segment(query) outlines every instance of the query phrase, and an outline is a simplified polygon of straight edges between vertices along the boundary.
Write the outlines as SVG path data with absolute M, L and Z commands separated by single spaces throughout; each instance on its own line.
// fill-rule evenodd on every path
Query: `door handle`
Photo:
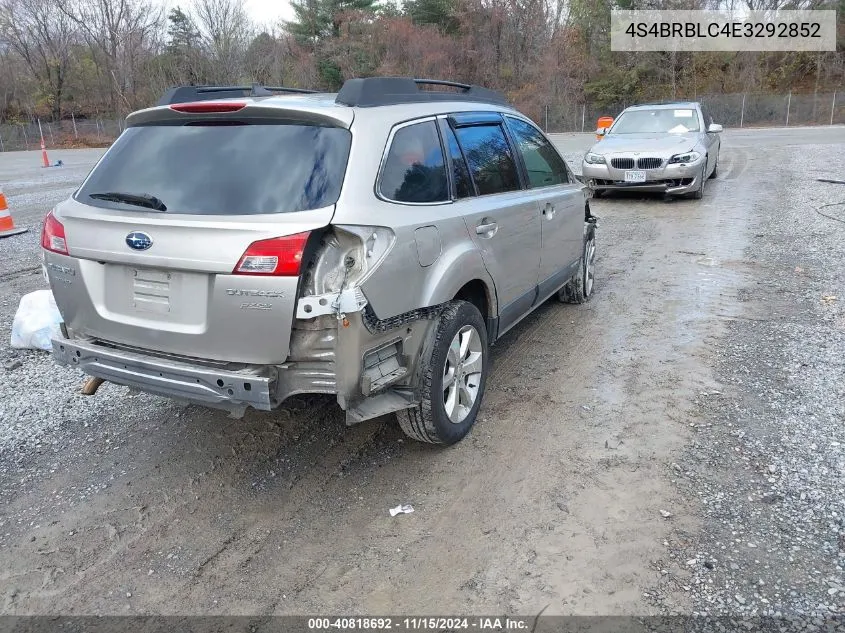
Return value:
M 498 229 L 498 225 L 494 222 L 490 222 L 477 225 L 475 230 L 477 235 L 482 236 L 480 237 L 490 238 L 494 236 Z
M 554 216 L 556 212 L 555 206 L 550 203 L 546 203 L 543 211 L 543 215 L 549 220 L 553 219 Z

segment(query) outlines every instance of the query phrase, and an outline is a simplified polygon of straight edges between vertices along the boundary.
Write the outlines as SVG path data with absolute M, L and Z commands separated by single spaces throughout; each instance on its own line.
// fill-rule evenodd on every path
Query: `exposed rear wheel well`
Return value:
M 490 303 L 488 299 L 486 285 L 481 281 L 477 279 L 466 283 L 457 293 L 454 298 L 456 300 L 462 300 L 470 303 L 474 305 L 485 319 L 491 317 L 490 310 Z

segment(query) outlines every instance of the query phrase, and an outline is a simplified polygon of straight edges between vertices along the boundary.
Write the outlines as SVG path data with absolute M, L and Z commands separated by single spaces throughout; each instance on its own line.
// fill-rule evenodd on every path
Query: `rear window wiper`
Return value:
M 166 205 L 158 198 L 150 194 L 136 194 L 120 192 L 104 192 L 100 193 L 94 193 L 88 194 L 89 198 L 100 200 L 122 203 L 130 205 L 142 207 L 156 211 L 163 212 L 167 211 Z

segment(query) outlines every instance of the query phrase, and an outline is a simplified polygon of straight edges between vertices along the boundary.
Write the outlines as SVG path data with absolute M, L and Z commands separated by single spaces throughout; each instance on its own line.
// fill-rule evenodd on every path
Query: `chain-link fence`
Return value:
M 23 123 L 0 123 L 0 151 L 34 150 L 40 148 L 42 130 L 45 143 L 48 148 L 74 148 L 108 146 L 125 128 L 124 120 L 117 119 L 71 119 L 58 122 L 41 122 L 40 129 L 38 121 L 30 121 Z
M 790 93 L 779 95 L 747 93 L 687 96 L 676 97 L 670 101 L 697 101 L 709 108 L 714 121 L 724 126 L 733 128 L 845 124 L 845 92 L 831 92 L 811 94 L 794 94 Z M 599 107 L 594 104 L 562 103 L 546 106 L 538 122 L 549 132 L 588 132 L 595 129 L 598 118 L 604 116 L 615 116 L 632 104 L 623 102 Z
M 845 91 L 837 92 L 806 94 L 766 94 L 750 93 L 686 96 L 677 97 L 671 101 L 699 101 L 709 108 L 714 121 L 728 128 L 845 124 Z M 105 146 L 112 142 L 126 127 L 123 119 L 82 119 L 72 118 L 58 122 L 41 122 L 41 128 L 48 148 L 63 147 L 67 148 Z M 625 102 L 600 106 L 592 103 L 562 103 L 545 105 L 540 112 L 528 112 L 548 132 L 592 132 L 600 116 L 617 116 L 626 107 L 634 104 Z M 37 120 L 24 123 L 0 123 L 0 151 L 31 150 L 40 148 L 40 132 Z

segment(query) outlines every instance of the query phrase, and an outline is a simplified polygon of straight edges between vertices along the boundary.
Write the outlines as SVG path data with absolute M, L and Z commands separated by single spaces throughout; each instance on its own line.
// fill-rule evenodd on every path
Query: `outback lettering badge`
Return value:
M 228 296 L 249 297 L 278 298 L 285 298 L 285 291 L 260 290 L 240 289 L 225 289 Z

